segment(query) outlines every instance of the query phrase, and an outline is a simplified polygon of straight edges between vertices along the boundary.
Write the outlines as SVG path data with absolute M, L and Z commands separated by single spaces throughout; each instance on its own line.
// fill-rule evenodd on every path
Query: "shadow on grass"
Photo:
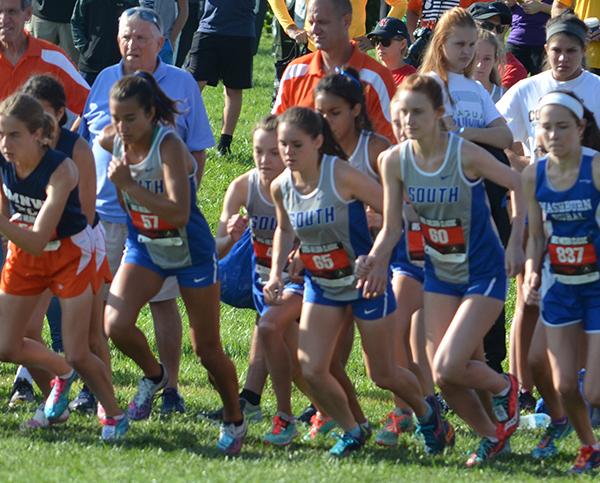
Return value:
M 109 445 L 99 441 L 100 428 L 87 418 L 75 417 L 66 424 L 39 431 L 23 433 L 19 431 L 19 418 L 4 420 L 1 435 L 8 438 L 18 435 L 33 442 L 40 442 L 51 445 L 63 445 L 67 442 L 81 448 L 98 447 L 114 447 L 124 451 L 133 451 L 153 449 L 171 453 L 181 452 L 212 460 L 224 460 L 224 455 L 215 446 L 218 435 L 218 426 L 196 420 L 191 416 L 186 416 L 174 422 L 166 421 L 157 426 L 155 420 L 133 423 L 125 440 Z M 286 459 L 299 464 L 329 461 L 342 467 L 351 466 L 369 466 L 383 463 L 397 467 L 416 467 L 435 471 L 442 470 L 454 471 L 467 477 L 474 474 L 465 469 L 466 454 L 461 454 L 461 448 L 454 448 L 442 455 L 434 456 L 425 455 L 417 442 L 411 439 L 403 438 L 397 448 L 387 448 L 376 446 L 371 443 L 361 451 L 341 460 L 335 460 L 327 454 L 333 442 L 331 438 L 309 443 L 297 442 L 286 448 L 264 446 L 261 435 L 249 434 L 241 453 L 235 460 L 242 461 L 260 461 L 268 465 L 270 461 Z M 572 461 L 570 455 L 562 453 L 548 462 L 537 462 L 527 455 L 515 453 L 499 457 L 485 467 L 488 477 L 515 478 L 520 474 L 540 478 L 551 478 L 565 476 L 564 471 Z

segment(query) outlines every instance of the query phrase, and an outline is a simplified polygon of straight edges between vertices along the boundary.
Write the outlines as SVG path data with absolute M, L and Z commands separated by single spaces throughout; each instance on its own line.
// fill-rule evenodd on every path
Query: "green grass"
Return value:
M 115 481 L 325 481 L 521 481 L 552 480 L 561 478 L 573 459 L 578 444 L 572 435 L 558 459 L 543 463 L 535 462 L 527 456 L 539 434 L 520 432 L 511 440 L 514 454 L 485 468 L 468 471 L 463 467 L 468 451 L 475 447 L 477 440 L 464 424 L 452 418 L 457 427 L 457 447 L 443 457 L 427 458 L 413 438 L 403 437 L 398 449 L 382 449 L 371 442 L 360 454 L 343 461 L 331 461 L 326 452 L 333 442 L 327 441 L 313 445 L 298 442 L 288 449 L 282 450 L 266 447 L 261 442 L 261 437 L 269 428 L 268 420 L 252 426 L 241 457 L 228 460 L 214 449 L 217 433 L 216 427 L 198 421 L 195 416 L 201 409 L 214 408 L 220 405 L 217 395 L 208 383 L 206 374 L 194 356 L 186 335 L 181 370 L 181 392 L 185 396 L 188 410 L 186 415 L 166 422 L 153 418 L 149 421 L 133 424 L 126 441 L 113 447 L 99 442 L 99 426 L 95 418 L 73 415 L 66 425 L 33 434 L 22 434 L 18 426 L 31 412 L 31 407 L 8 412 L 4 403 L 8 398 L 15 367 L 7 364 L 0 365 L 0 481 L 56 481 L 60 480 Z M 200 203 L 213 229 L 217 221 L 223 196 L 230 181 L 251 166 L 250 132 L 254 123 L 270 109 L 273 70 L 268 39 L 264 38 L 255 61 L 255 88 L 245 94 L 244 107 L 234 142 L 234 157 L 224 160 L 210 152 L 204 181 L 199 196 Z M 241 381 L 245 378 L 247 354 L 254 317 L 252 312 L 237 310 L 224 306 L 222 312 L 222 338 L 227 351 L 235 362 Z M 347 370 L 355 382 L 365 412 L 371 421 L 379 422 L 390 408 L 390 396 L 377 388 L 366 377 L 359 349 L 356 344 Z M 139 371 L 130 361 L 113 350 L 114 377 L 120 402 L 125 405 L 133 394 Z M 213 128 L 218 136 L 223 102 L 221 88 L 208 89 L 203 93 Z M 263 411 L 270 416 L 275 412 L 274 399 L 268 386 L 263 401 Z M 147 312 L 143 311 L 138 325 L 148 334 L 152 334 L 152 324 Z M 307 401 L 297 394 L 294 398 L 294 411 L 300 411 Z

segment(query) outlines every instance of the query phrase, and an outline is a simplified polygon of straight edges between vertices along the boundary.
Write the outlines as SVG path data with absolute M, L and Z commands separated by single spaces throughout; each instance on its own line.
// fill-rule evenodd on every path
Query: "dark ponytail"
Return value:
M 302 107 L 293 107 L 288 109 L 278 117 L 279 123 L 289 123 L 297 127 L 314 139 L 319 135 L 323 135 L 323 142 L 319 153 L 336 156 L 344 160 L 349 159 L 339 144 L 335 139 L 329 125 L 323 116 L 316 112 L 308 108 Z
M 360 80 L 359 74 L 354 68 L 347 68 L 342 70 L 338 70 L 335 74 L 331 74 L 323 78 L 317 85 L 314 92 L 315 99 L 319 93 L 328 93 L 339 97 L 345 100 L 352 109 L 355 105 L 359 104 L 361 108 L 359 115 L 357 117 L 355 126 L 357 131 L 365 130 L 372 131 L 372 125 L 367 113 L 366 104 L 363 86 Z
M 59 111 L 61 108 L 66 110 L 66 94 L 62 83 L 57 79 L 50 75 L 37 75 L 30 78 L 21 89 L 23 93 L 28 94 L 40 101 L 44 101 L 51 105 L 54 111 Z M 59 126 L 64 126 L 67 121 L 67 116 L 65 111 L 60 119 L 57 119 Z
M 138 71 L 131 75 L 125 76 L 116 82 L 111 89 L 110 94 L 111 99 L 118 101 L 122 101 L 130 98 L 135 97 L 138 103 L 146 112 L 150 112 L 154 107 L 155 113 L 153 121 L 174 126 L 176 115 L 180 114 L 177 108 L 177 102 L 168 97 L 160 87 L 152 75 L 144 71 Z

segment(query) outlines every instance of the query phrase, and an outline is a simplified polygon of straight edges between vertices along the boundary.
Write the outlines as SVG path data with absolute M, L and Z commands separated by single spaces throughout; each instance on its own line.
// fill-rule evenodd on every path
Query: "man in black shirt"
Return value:
M 31 21 L 31 31 L 34 36 L 48 41 L 60 46 L 69 56 L 74 63 L 77 63 L 78 57 L 78 53 L 74 46 L 70 25 L 70 21 L 76 0 L 34 0 L 32 4 L 33 10 L 33 15 Z
M 115 64 L 121 60 L 121 56 L 117 42 L 118 20 L 123 11 L 132 7 L 139 6 L 139 0 L 76 0 L 71 23 L 74 44 L 80 55 L 78 65 L 82 75 L 91 86 L 99 72 L 109 66 Z

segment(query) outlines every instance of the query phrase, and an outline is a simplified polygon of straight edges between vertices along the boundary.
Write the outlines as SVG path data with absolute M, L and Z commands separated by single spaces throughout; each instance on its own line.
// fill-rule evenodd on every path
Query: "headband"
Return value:
M 362 89 L 362 85 L 359 79 L 346 70 L 342 68 L 336 66 L 335 71 L 336 73 L 345 77 L 352 81 L 357 86 Z
M 559 105 L 568 109 L 580 120 L 582 120 L 584 115 L 584 108 L 580 101 L 563 92 L 551 92 L 551 93 L 544 95 L 540 100 L 537 107 L 538 112 L 544 107 L 548 105 Z
M 585 45 L 587 38 L 587 33 L 586 29 L 579 25 L 571 21 L 569 22 L 560 21 L 551 25 L 546 28 L 546 40 L 548 41 L 553 36 L 560 33 L 566 33 L 572 35 L 576 37 Z

